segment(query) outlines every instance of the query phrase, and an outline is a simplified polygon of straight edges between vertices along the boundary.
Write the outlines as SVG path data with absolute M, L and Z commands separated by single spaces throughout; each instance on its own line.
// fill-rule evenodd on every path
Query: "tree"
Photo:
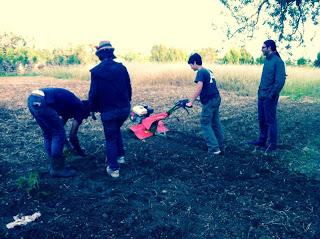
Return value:
M 19 65 L 25 66 L 26 65 L 30 63 L 30 60 L 28 56 L 28 52 L 25 49 L 27 45 L 26 41 L 20 36 L 12 33 L 5 33 L 1 35 L 0 36 L 0 74 L 2 75 L 8 73 L 15 73 Z
M 244 48 L 241 48 L 240 51 L 240 55 L 239 60 L 240 64 L 252 64 L 254 63 L 254 59 L 252 55 Z
M 151 50 L 151 54 L 150 59 L 151 61 L 160 62 L 171 62 L 186 61 L 187 55 L 183 50 L 174 48 L 167 48 L 166 46 L 162 45 L 154 45 Z
M 223 58 L 223 63 L 228 64 L 238 64 L 239 62 L 240 56 L 240 52 L 236 49 L 230 49 Z
M 314 66 L 316 67 L 320 67 L 320 51 L 317 55 L 317 58 L 314 62 Z
M 320 5 L 319 0 L 258 0 L 219 0 L 228 9 L 229 9 L 233 17 L 237 23 L 236 29 L 228 29 L 227 37 L 231 38 L 239 33 L 246 33 L 249 37 L 253 37 L 255 31 L 260 20 L 263 20 L 262 24 L 270 27 L 272 31 L 278 34 L 278 41 L 287 41 L 288 43 L 287 47 L 290 48 L 290 42 L 295 41 L 299 42 L 301 45 L 304 41 L 304 24 L 309 18 L 315 26 L 318 24 L 320 19 Z
M 209 63 L 213 63 L 217 60 L 218 56 L 218 50 L 217 50 L 213 48 L 207 47 L 209 48 L 204 48 L 199 51 L 199 53 L 202 57 L 203 61 Z
M 255 64 L 260 64 L 260 65 L 264 63 L 265 57 L 266 56 L 262 55 L 261 56 L 255 59 Z
M 288 58 L 285 62 L 286 65 L 289 66 L 294 66 L 295 64 L 295 63 L 292 59 Z
M 166 61 L 165 57 L 167 53 L 168 49 L 165 46 L 161 45 L 154 45 L 151 50 L 151 55 L 150 60 L 153 61 L 158 62 L 162 62 Z
M 297 65 L 299 66 L 303 66 L 308 65 L 312 62 L 311 61 L 310 59 L 303 58 L 305 57 L 300 57 L 297 61 Z

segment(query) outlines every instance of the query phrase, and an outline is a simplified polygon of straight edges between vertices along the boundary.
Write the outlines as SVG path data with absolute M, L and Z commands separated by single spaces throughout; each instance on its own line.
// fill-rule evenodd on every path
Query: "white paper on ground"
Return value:
M 41 216 L 41 213 L 39 212 L 37 212 L 31 215 L 23 216 L 20 217 L 17 215 L 13 217 L 14 221 L 6 225 L 7 228 L 10 229 L 14 228 L 15 226 L 24 225 L 28 224 L 28 223 L 33 221 L 37 219 L 37 218 Z

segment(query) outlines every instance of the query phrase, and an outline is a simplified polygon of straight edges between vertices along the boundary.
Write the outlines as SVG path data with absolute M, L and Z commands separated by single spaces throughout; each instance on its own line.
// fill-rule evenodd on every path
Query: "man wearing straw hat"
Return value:
M 96 48 L 97 49 L 96 54 L 101 62 L 96 66 L 90 70 L 91 74 L 91 81 L 89 93 L 89 101 L 91 112 L 100 112 L 103 125 L 106 142 L 106 160 L 107 166 L 106 170 L 109 175 L 115 178 L 119 177 L 119 163 L 125 163 L 123 142 L 120 128 L 124 122 L 128 117 L 130 113 L 132 92 L 129 74 L 125 66 L 122 64 L 115 61 L 114 49 L 109 41 L 101 41 Z

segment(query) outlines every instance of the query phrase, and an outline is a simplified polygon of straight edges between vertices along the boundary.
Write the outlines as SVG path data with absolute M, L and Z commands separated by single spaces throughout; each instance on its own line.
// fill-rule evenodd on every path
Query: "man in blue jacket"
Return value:
M 132 92 L 129 74 L 125 66 L 122 64 L 115 61 L 114 49 L 109 41 L 101 41 L 97 48 L 96 55 L 101 61 L 98 65 L 91 69 L 91 82 L 89 94 L 89 103 L 92 112 L 101 112 L 101 119 L 103 124 L 106 143 L 106 153 L 107 173 L 114 178 L 119 177 L 119 163 L 125 163 L 124 156 L 125 153 L 120 129 L 125 120 L 127 119 L 130 113 Z
M 248 143 L 256 146 L 265 147 L 266 151 L 272 151 L 277 149 L 277 136 L 278 132 L 277 125 L 276 113 L 279 96 L 280 92 L 284 86 L 286 77 L 285 66 L 279 54 L 276 49 L 276 43 L 272 40 L 266 40 L 262 46 L 262 54 L 266 57 L 264 64 L 260 83 L 258 93 L 258 116 L 259 122 L 260 134 L 258 139 Z
M 70 91 L 60 88 L 43 88 L 38 90 L 34 90 L 28 98 L 28 107 L 30 111 L 43 131 L 44 143 L 49 160 L 49 167 L 48 167 L 50 175 L 54 177 L 71 177 L 75 175 L 75 170 L 69 169 L 64 167 L 65 158 L 63 156 L 63 150 L 65 142 L 67 142 L 65 134 L 64 126 L 68 119 L 73 119 L 72 125 L 69 136 L 70 142 L 74 149 L 79 155 L 83 156 L 85 152 L 81 149 L 77 135 L 78 129 L 83 120 L 87 118 L 90 114 L 89 103 L 88 101 L 82 101 Z

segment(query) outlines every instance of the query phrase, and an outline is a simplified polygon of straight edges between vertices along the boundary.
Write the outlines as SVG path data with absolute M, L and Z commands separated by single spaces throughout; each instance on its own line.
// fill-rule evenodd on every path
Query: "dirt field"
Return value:
M 88 92 L 89 81 L 67 81 L 36 77 L 23 78 L 0 78 L 0 116 L 1 120 L 0 147 L 0 238 L 257 238 L 261 239 L 282 238 L 320 238 L 320 182 L 316 180 L 316 170 L 306 170 L 306 174 L 291 170 L 295 168 L 304 169 L 303 164 L 307 165 L 318 157 L 320 122 L 320 105 L 312 102 L 294 102 L 286 98 L 281 98 L 279 107 L 280 149 L 276 153 L 266 154 L 262 151 L 246 145 L 246 141 L 257 137 L 257 126 L 256 98 L 240 97 L 233 93 L 222 92 L 221 118 L 225 129 L 227 147 L 225 155 L 216 157 L 207 154 L 200 133 L 198 118 L 200 107 L 194 107 L 188 115 L 182 111 L 176 114 L 180 121 L 173 117 L 167 120 L 168 127 L 172 130 L 166 138 L 155 136 L 143 142 L 138 140 L 127 130 L 128 122 L 123 126 L 123 135 L 129 163 L 121 167 L 120 178 L 114 179 L 106 175 L 104 161 L 104 138 L 100 120 L 87 120 L 80 128 L 79 139 L 89 156 L 82 158 L 69 155 L 66 162 L 78 170 L 78 176 L 72 179 L 53 179 L 47 174 L 41 132 L 26 107 L 26 98 L 31 90 L 46 86 L 63 87 L 71 90 L 84 99 Z M 166 87 L 154 85 L 134 87 L 134 104 L 141 103 L 150 105 L 158 112 L 167 111 L 174 101 L 189 96 L 193 89 L 182 84 L 171 84 Z M 30 215 L 38 211 L 41 213 L 41 217 L 25 226 L 7 230 L 6 224 L 12 221 L 15 215 Z M 31 191 L 29 196 L 24 188 L 19 188 L 17 181 L 20 177 L 27 177 L 32 172 L 39 172 L 39 188 Z

